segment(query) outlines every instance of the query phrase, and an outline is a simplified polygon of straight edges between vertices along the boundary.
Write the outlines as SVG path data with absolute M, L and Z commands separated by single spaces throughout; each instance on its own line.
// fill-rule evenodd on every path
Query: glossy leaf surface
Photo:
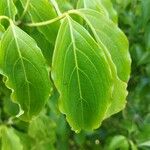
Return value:
M 81 15 L 87 22 L 87 23 L 90 27 L 97 41 L 100 46 L 104 47 L 104 52 L 106 56 L 112 71 L 114 84 L 112 96 L 112 102 L 110 106 L 108 106 L 108 108 L 107 112 L 105 116 L 106 118 L 118 112 L 124 108 L 126 103 L 126 99 L 127 93 L 126 89 L 128 84 L 122 81 L 125 77 L 127 82 L 127 79 L 128 81 L 130 70 L 130 64 L 131 62 L 128 50 L 128 43 L 125 37 L 118 27 L 113 23 L 110 20 L 106 19 L 104 15 L 92 10 L 80 10 L 80 13 L 77 15 Z M 126 69 L 123 70 L 122 65 L 127 68 Z M 101 25 L 103 20 L 103 25 L 99 26 L 100 23 Z M 112 35 L 116 35 L 118 37 L 116 37 Z M 117 70 L 120 70 L 120 74 L 118 73 L 119 71 Z M 99 20 L 95 18 L 100 18 Z M 122 70 L 123 72 L 125 74 L 122 74 Z M 125 63 L 127 64 L 123 64 L 123 62 Z M 121 65 L 116 65 L 119 64 Z
M 126 37 L 122 31 L 109 19 L 107 18 L 102 14 L 92 10 L 83 10 L 85 9 L 78 11 L 80 12 L 79 15 L 81 15 L 87 22 L 91 29 L 94 33 L 98 42 L 103 44 L 107 49 L 110 54 L 113 61 L 116 66 L 117 70 L 117 73 L 120 79 L 126 82 L 128 81 L 130 73 L 130 69 L 131 61 L 128 49 L 128 41 Z M 100 19 L 97 19 L 98 18 Z
M 112 77 L 109 65 L 103 52 L 103 48 L 98 46 L 98 45 L 86 30 L 80 25 L 69 17 L 67 17 L 63 22 L 60 28 L 56 43 L 53 60 L 52 67 L 52 76 L 55 84 L 60 94 L 60 108 L 63 113 L 66 114 L 67 119 L 72 128 L 77 132 L 83 129 L 89 130 L 97 128 L 100 124 L 105 114 L 107 107 L 110 103 L 110 98 L 112 90 Z

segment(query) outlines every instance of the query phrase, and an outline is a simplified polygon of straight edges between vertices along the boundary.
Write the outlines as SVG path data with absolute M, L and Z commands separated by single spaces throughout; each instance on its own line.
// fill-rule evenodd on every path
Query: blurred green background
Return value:
M 128 85 L 128 89 L 129 93 L 127 99 L 127 104 L 125 109 L 121 112 L 111 117 L 103 122 L 102 126 L 98 129 L 92 132 L 83 132 L 76 134 L 72 131 L 66 121 L 64 116 L 59 112 L 57 104 L 58 96 L 56 91 L 53 92 L 53 95 L 48 102 L 45 108 L 38 118 L 37 118 L 30 123 L 25 123 L 14 117 L 18 111 L 18 107 L 10 101 L 10 91 L 7 89 L 2 81 L 2 76 L 0 76 L 0 128 L 3 128 L 2 132 L 6 132 L 7 137 L 5 140 L 5 142 L 10 149 L 13 148 L 17 150 L 23 149 L 26 150 L 54 150 L 52 149 L 61 150 L 150 150 L 150 0 L 112 0 L 114 7 L 118 14 L 118 22 L 119 26 L 124 32 L 127 36 L 129 40 L 130 46 L 130 52 L 132 59 L 132 68 L 131 77 Z M 62 9 L 67 9 L 74 7 L 68 2 L 66 2 Z M 1 139 L 0 144 L 1 146 Z

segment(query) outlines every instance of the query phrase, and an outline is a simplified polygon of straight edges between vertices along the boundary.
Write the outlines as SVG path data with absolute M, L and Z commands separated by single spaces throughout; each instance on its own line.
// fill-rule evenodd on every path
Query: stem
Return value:
M 8 20 L 10 23 L 10 18 L 6 16 L 0 16 L 0 20 Z
M 25 8 L 19 20 L 22 20 L 26 13 L 28 9 L 30 2 L 30 0 L 27 0 L 26 3 Z
M 47 21 L 35 23 L 27 23 L 24 25 L 31 27 L 44 26 L 55 22 L 65 17 L 66 15 L 66 13 L 64 13 L 64 14 L 53 19 Z
M 64 18 L 65 17 L 67 16 L 65 15 L 71 14 L 76 12 L 76 10 L 69 10 L 69 11 L 62 14 L 62 15 L 50 20 L 45 21 L 41 22 L 33 23 L 25 23 L 26 26 L 33 27 L 45 26 L 46 25 L 51 24 Z

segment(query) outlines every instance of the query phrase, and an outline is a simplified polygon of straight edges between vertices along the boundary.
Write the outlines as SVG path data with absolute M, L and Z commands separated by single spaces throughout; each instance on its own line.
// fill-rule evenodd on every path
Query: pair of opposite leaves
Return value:
M 74 12 L 85 20 L 92 32 L 95 39 L 95 41 L 86 29 L 68 16 L 65 18 L 61 24 L 58 35 L 53 56 L 52 69 L 52 77 L 57 88 L 60 94 L 60 108 L 63 113 L 66 114 L 67 119 L 73 130 L 78 131 L 82 129 L 86 129 L 88 130 L 97 128 L 102 121 L 102 120 L 119 111 L 124 107 L 127 93 L 126 88 L 126 83 L 129 77 L 130 67 L 130 58 L 128 52 L 128 43 L 126 38 L 122 32 L 117 27 L 105 14 L 91 10 L 79 10 Z M 23 31 L 11 23 L 4 35 L 1 42 L 0 57 L 0 63 L 1 73 L 6 76 L 6 84 L 14 91 L 13 98 L 21 107 L 24 112 L 21 117 L 25 120 L 29 120 L 34 116 L 38 114 L 44 105 L 49 96 L 50 86 L 51 88 L 48 72 L 44 58 L 40 50 L 37 46 L 34 40 Z

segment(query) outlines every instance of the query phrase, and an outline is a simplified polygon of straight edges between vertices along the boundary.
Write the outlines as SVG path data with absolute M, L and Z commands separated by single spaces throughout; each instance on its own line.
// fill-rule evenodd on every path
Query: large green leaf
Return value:
M 0 16 L 3 15 L 7 16 L 14 20 L 15 20 L 15 15 L 17 14 L 17 10 L 13 2 L 13 0 L 0 0 Z
M 16 135 L 13 128 L 8 128 L 4 126 L 1 126 L 0 128 L 2 144 L 1 150 L 23 150 L 23 147 L 18 136 Z
M 117 69 L 117 73 L 120 79 L 126 82 L 128 81 L 130 74 L 130 69 L 131 61 L 128 49 L 128 41 L 126 37 L 122 31 L 109 19 L 104 16 L 104 14 L 99 13 L 95 11 L 88 9 L 83 9 L 78 11 L 80 12 L 76 14 L 78 14 L 84 18 L 94 34 L 95 37 L 98 42 L 99 43 L 103 44 L 108 50 L 114 63 L 115 64 Z M 97 19 L 98 18 L 100 19 Z
M 112 96 L 112 102 L 110 106 L 108 106 L 107 112 L 105 116 L 105 118 L 106 118 L 118 112 L 124 108 L 126 103 L 126 99 L 127 93 L 126 89 L 127 85 L 126 83 L 119 79 L 118 75 L 122 77 L 121 79 L 127 78 L 125 79 L 128 80 L 130 71 L 130 59 L 128 51 L 128 43 L 126 38 L 123 34 L 117 27 L 115 24 L 108 19 L 106 19 L 104 15 L 91 10 L 80 10 L 77 14 L 83 17 L 91 29 L 98 43 L 103 49 L 109 63 L 112 72 L 114 84 Z M 122 66 L 123 64 L 125 68 L 126 66 L 126 71 L 125 69 L 122 75 Z M 120 70 L 119 74 L 117 75 L 117 70 Z M 115 37 L 115 35 L 117 36 L 119 37 Z M 122 63 L 126 63 L 125 65 Z M 98 25 L 101 24 L 101 26 Z
M 50 91 L 50 82 L 47 68 L 44 57 L 43 56 L 40 49 L 37 46 L 34 40 L 23 31 L 16 26 L 12 23 L 11 23 L 4 35 L 1 42 L 0 53 L 0 71 L 6 78 L 6 85 L 11 89 L 13 93 L 12 95 L 12 99 L 21 106 L 21 108 L 24 112 L 23 116 L 22 114 L 22 119 L 26 120 L 30 120 L 31 118 L 39 113 L 43 107 L 45 103 L 48 98 Z
M 108 105 L 110 105 L 110 98 L 112 90 L 112 78 L 110 68 L 105 56 L 103 52 L 103 48 L 98 46 L 97 44 L 85 29 L 80 25 L 69 17 L 67 17 L 63 22 L 60 28 L 57 40 L 53 58 L 52 67 L 52 77 L 57 88 L 60 94 L 60 110 L 65 114 L 67 119 L 73 130 L 77 132 L 83 129 L 89 130 L 97 128 L 100 124 L 105 114 Z
M 54 18 L 58 16 L 57 15 L 55 11 L 55 10 L 52 5 L 49 1 L 50 0 L 31 0 L 29 4 L 28 11 L 28 13 L 31 17 L 32 22 L 40 22 L 49 20 Z M 55 22 L 55 23 L 43 26 L 38 27 L 38 29 L 52 45 L 53 43 L 54 45 L 55 41 L 57 34 L 59 26 L 59 22 Z M 20 0 L 23 6 L 24 8 L 26 4 L 26 0 Z

